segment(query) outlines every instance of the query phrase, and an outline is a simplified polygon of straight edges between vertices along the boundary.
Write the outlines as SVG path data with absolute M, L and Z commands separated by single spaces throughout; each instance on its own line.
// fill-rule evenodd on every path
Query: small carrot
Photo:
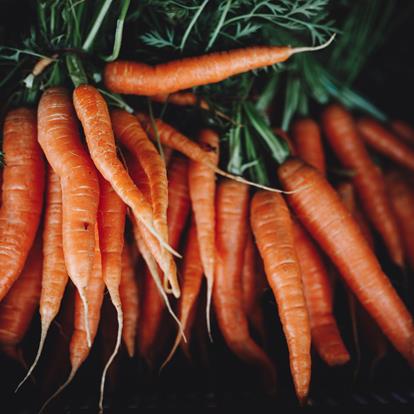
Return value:
M 297 156 L 320 171 L 324 174 L 326 173 L 326 167 L 325 154 L 322 142 L 320 129 L 317 123 L 312 118 L 302 118 L 294 122 L 292 128 L 292 135 L 295 145 Z
M 3 172 L 2 197 L 0 213 L 0 301 L 3 299 L 22 271 L 28 254 L 33 243 L 40 220 L 42 210 L 45 175 L 44 159 L 37 141 L 36 120 L 35 112 L 26 108 L 21 108 L 8 112 L 4 121 L 3 138 L 4 167 Z
M 413 145 L 414 143 L 414 128 L 409 124 L 401 120 L 393 120 L 390 125 L 391 128 L 394 133 L 398 134 L 398 136 L 402 138 L 407 144 L 409 144 Z
M 167 94 L 194 87 L 219 82 L 231 76 L 285 61 L 294 54 L 323 49 L 333 41 L 334 35 L 329 40 L 320 46 L 292 48 L 288 46 L 258 46 L 213 53 L 169 62 L 152 67 L 143 63 L 128 61 L 118 61 L 107 64 L 104 71 L 104 79 L 105 85 L 111 92 L 151 96 L 161 94 Z
M 386 174 L 386 183 L 387 189 L 397 220 L 401 234 L 403 239 L 406 256 L 411 268 L 414 269 L 414 192 L 411 185 L 407 182 L 402 174 L 395 170 Z
M 211 109 L 208 104 L 204 99 L 199 97 L 191 92 L 178 92 L 180 93 L 166 94 L 162 94 L 154 95 L 150 96 L 150 99 L 156 102 L 164 103 L 167 102 L 175 105 L 182 106 L 198 106 L 203 109 L 207 110 Z
M 131 209 L 136 219 L 142 223 L 147 229 L 167 251 L 164 256 L 174 254 L 181 256 L 174 251 L 154 228 L 152 207 L 139 189 L 135 185 L 117 156 L 114 136 L 109 113 L 107 105 L 104 99 L 97 89 L 93 86 L 84 84 L 77 87 L 73 94 L 73 99 L 76 112 L 82 124 L 90 154 L 97 168 L 105 179 L 110 182 L 112 186 L 119 196 Z M 172 287 L 174 295 L 178 297 L 180 291 L 177 278 L 172 274 L 167 275 Z
M 304 290 L 311 328 L 312 342 L 321 358 L 330 366 L 338 365 L 342 365 L 348 362 L 350 357 L 341 337 L 333 312 L 333 304 L 332 291 L 329 277 L 324 262 L 319 252 L 310 237 L 305 231 L 299 223 L 294 222 L 293 229 L 295 246 L 300 265 Z
M 321 174 L 297 159 L 292 159 L 284 163 L 278 170 L 278 176 L 283 186 L 288 190 L 303 186 L 301 191 L 288 195 L 289 202 L 302 223 L 333 262 L 351 290 L 377 323 L 398 351 L 414 366 L 414 326 L 412 317 L 387 277 L 382 271 L 378 261 L 364 237 L 359 227 L 339 198 L 336 192 Z
M 272 289 L 277 303 L 279 314 L 289 350 L 290 367 L 297 396 L 301 404 L 305 403 L 308 394 L 311 374 L 311 357 L 310 353 L 311 341 L 311 330 L 301 277 L 300 265 L 296 254 L 292 222 L 288 208 L 281 195 L 261 191 L 256 193 L 252 199 L 250 217 L 252 228 L 258 248 L 264 264 L 267 279 Z
M 264 351 L 256 343 L 250 335 L 247 316 L 244 312 L 241 281 L 241 274 L 243 266 L 243 258 L 246 241 L 248 222 L 249 194 L 248 187 L 244 184 L 229 180 L 224 180 L 218 185 L 216 201 L 216 244 L 217 248 L 215 280 L 213 291 L 213 302 L 216 316 L 220 330 L 230 350 L 238 357 L 247 363 L 260 368 L 268 390 L 273 392 L 275 384 L 275 370 L 271 361 Z
M 210 338 L 212 341 L 210 314 L 212 291 L 213 291 L 215 260 L 215 201 L 216 179 L 214 171 L 205 165 L 192 161 L 189 166 L 188 175 L 189 190 L 192 208 L 197 229 L 198 244 L 200 247 L 200 253 L 204 271 L 207 281 L 207 293 L 206 312 L 207 330 Z M 218 165 L 219 155 L 219 137 L 214 131 L 206 129 L 200 132 L 199 143 L 213 149 L 210 153 L 211 164 Z
M 371 118 L 364 117 L 366 118 L 360 118 L 357 122 L 357 128 L 366 143 L 375 150 L 394 161 L 398 164 L 414 172 L 414 149 L 402 141 L 395 135 L 384 127 L 377 121 Z
M 92 271 L 95 239 L 94 228 L 96 223 L 99 199 L 99 185 L 96 170 L 88 154 L 81 141 L 75 114 L 70 95 L 66 89 L 59 87 L 48 88 L 43 94 L 38 105 L 38 140 L 49 163 L 60 179 L 62 188 L 62 231 L 63 249 L 66 268 L 70 278 L 79 292 L 84 304 L 86 320 L 88 310 L 86 288 Z M 89 330 L 87 327 L 88 343 L 91 343 L 89 336 Z
M 132 358 L 135 352 L 135 344 L 137 324 L 139 316 L 139 295 L 138 282 L 135 273 L 133 261 L 131 255 L 130 248 L 125 242 L 122 254 L 122 270 L 120 288 L 120 294 L 123 314 L 124 318 L 123 323 L 123 329 L 122 336 L 127 349 L 128 355 Z
M 0 304 L 0 348 L 16 349 L 23 339 L 28 329 L 39 303 L 41 288 L 42 266 L 42 244 L 40 234 L 38 234 L 29 253 L 28 257 L 23 270 L 17 281 L 13 285 L 5 297 Z
M 43 232 L 43 266 L 41 283 L 42 287 L 41 290 L 39 311 L 41 319 L 41 332 L 38 350 L 34 361 L 27 373 L 16 389 L 16 392 L 30 376 L 36 366 L 41 355 L 49 328 L 59 311 L 64 294 L 68 279 L 68 274 L 66 269 L 63 250 L 62 229 L 62 201 L 61 182 L 59 177 L 50 166 L 48 170 L 46 205 Z
M 365 213 L 382 237 L 394 262 L 402 267 L 404 262 L 402 242 L 399 233 L 396 219 L 387 196 L 381 171 L 372 161 L 359 135 L 351 114 L 344 107 L 334 104 L 325 109 L 322 117 L 322 121 L 326 136 L 332 148 L 345 168 L 353 170 L 355 174 L 352 181 L 361 201 Z

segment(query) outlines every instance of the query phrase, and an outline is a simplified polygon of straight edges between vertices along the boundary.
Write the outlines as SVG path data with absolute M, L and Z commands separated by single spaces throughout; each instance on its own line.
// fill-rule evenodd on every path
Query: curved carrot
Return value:
M 122 270 L 120 288 L 119 287 L 123 314 L 124 315 L 122 336 L 127 349 L 128 355 L 133 358 L 135 351 L 136 328 L 139 316 L 139 295 L 138 282 L 135 273 L 134 266 L 129 246 L 125 243 L 122 254 Z
M 317 123 L 312 118 L 302 118 L 304 119 L 299 119 L 294 122 L 292 128 L 292 135 L 295 145 L 296 151 L 296 155 L 300 158 L 320 171 L 324 174 L 326 173 L 326 167 L 325 154 L 322 142 L 320 129 Z
M 241 359 L 247 363 L 260 368 L 265 381 L 265 385 L 270 391 L 274 391 L 275 383 L 275 370 L 271 361 L 264 351 L 256 343 L 250 335 L 249 330 L 247 316 L 244 312 L 241 282 L 241 274 L 243 266 L 243 258 L 246 241 L 248 221 L 249 191 L 247 185 L 225 179 L 218 185 L 216 203 L 216 244 L 217 248 L 215 280 L 213 291 L 213 301 L 216 316 L 220 330 L 230 350 Z
M 194 161 L 190 163 L 188 173 L 188 179 L 191 203 L 197 230 L 198 243 L 205 276 L 207 280 L 207 293 L 206 312 L 207 330 L 210 338 L 212 341 L 210 316 L 211 300 L 214 281 L 215 255 L 216 251 L 215 244 L 215 201 L 216 179 L 215 172 L 210 168 L 202 164 Z M 206 129 L 200 132 L 199 139 L 199 143 L 213 149 L 210 153 L 210 160 L 212 164 L 218 165 L 219 157 L 219 137 L 214 131 Z
M 42 210 L 45 175 L 44 159 L 37 141 L 36 120 L 35 112 L 25 108 L 19 108 L 8 113 L 5 118 L 3 132 L 3 145 L 4 161 L 1 208 L 0 213 L 0 301 L 3 299 L 22 271 L 28 254 L 33 243 L 39 223 Z
M 256 193 L 252 199 L 250 217 L 252 228 L 259 251 L 264 263 L 266 276 L 275 296 L 284 333 L 287 341 L 289 351 L 290 367 L 297 396 L 301 404 L 305 402 L 308 394 L 311 374 L 311 331 L 301 277 L 300 267 L 295 249 L 292 222 L 288 208 L 282 196 L 275 194 L 261 191 Z
M 372 161 L 358 133 L 352 117 L 348 111 L 339 105 L 331 105 L 325 109 L 322 118 L 323 126 L 329 143 L 345 168 L 353 170 L 355 174 L 352 180 L 360 198 L 362 206 L 371 222 L 381 235 L 393 260 L 397 265 L 402 266 L 404 262 L 402 245 L 395 217 L 386 193 L 381 171 Z
M 86 290 L 92 270 L 95 240 L 94 229 L 96 223 L 99 199 L 99 185 L 96 170 L 86 150 L 82 144 L 78 130 L 78 126 L 71 99 L 68 92 L 64 88 L 54 87 L 47 90 L 43 93 L 38 106 L 38 140 L 50 165 L 60 178 L 62 187 L 62 227 L 63 249 L 66 268 L 70 278 L 79 292 L 84 303 L 85 311 L 85 318 L 87 318 L 87 301 Z
M 316 247 L 308 235 L 299 223 L 294 222 L 293 226 L 295 247 L 300 264 L 302 279 L 311 328 L 312 342 L 321 358 L 330 366 L 338 365 L 342 365 L 348 362 L 350 357 L 341 337 L 333 312 L 333 304 L 332 291 L 329 276 L 322 258 Z
M 414 171 L 414 150 L 407 144 L 402 141 L 395 135 L 384 127 L 377 121 L 371 118 L 360 118 L 356 124 L 359 132 L 366 143 L 375 150 L 394 161 L 402 166 Z
M 73 94 L 73 99 L 76 112 L 82 124 L 89 150 L 93 161 L 100 172 L 106 180 L 110 182 L 112 186 L 119 196 L 131 209 L 136 219 L 142 223 L 148 230 L 167 251 L 163 257 L 172 253 L 179 255 L 175 252 L 153 227 L 153 214 L 151 206 L 142 193 L 135 185 L 117 156 L 114 136 L 107 104 L 102 96 L 96 88 L 90 85 L 80 85 L 75 90 Z M 178 297 L 180 291 L 177 278 L 173 274 L 168 274 L 169 282 L 171 283 L 174 295 Z
M 409 312 L 393 287 L 390 281 L 381 269 L 379 263 L 365 239 L 359 227 L 346 208 L 335 191 L 321 174 L 297 159 L 293 159 L 284 163 L 278 170 L 279 179 L 287 190 L 295 188 L 298 184 L 305 186 L 302 190 L 288 196 L 289 202 L 302 223 L 334 263 L 347 284 L 376 322 L 398 351 L 414 366 L 414 329 L 413 320 Z
M 104 81 L 106 86 L 110 91 L 118 93 L 143 95 L 150 96 L 160 94 L 166 94 L 198 86 L 219 82 L 231 76 L 285 61 L 294 54 L 321 49 L 328 46 L 333 39 L 334 35 L 325 44 L 315 47 L 308 47 L 292 48 L 288 46 L 259 46 L 214 53 L 169 62 L 152 67 L 142 63 L 127 61 L 118 61 L 107 64 L 104 71 Z
M 414 128 L 409 124 L 401 120 L 393 120 L 390 125 L 392 131 L 396 133 L 400 137 L 407 143 L 413 145 L 414 143 Z

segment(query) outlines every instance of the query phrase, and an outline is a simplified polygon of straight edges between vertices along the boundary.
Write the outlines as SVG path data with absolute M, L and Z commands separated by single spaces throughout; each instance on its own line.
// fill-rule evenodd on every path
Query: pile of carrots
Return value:
M 320 123 L 310 119 L 297 119 L 290 130 L 292 157 L 275 167 L 280 188 L 254 188 L 250 182 L 219 169 L 220 137 L 213 129 L 201 129 L 195 140 L 187 137 L 166 122 L 143 113 L 132 114 L 120 109 L 110 110 L 101 93 L 94 86 L 82 84 L 72 92 L 60 86 L 45 90 L 36 109 L 19 108 L 8 111 L 3 126 L 3 151 L 5 155 L 0 216 L 0 347 L 7 355 L 15 356 L 38 307 L 42 321 L 38 353 L 25 379 L 35 370 L 51 325 L 59 311 L 69 280 L 75 286 L 74 327 L 69 346 L 71 369 L 67 380 L 44 406 L 70 383 L 88 356 L 97 333 L 106 288 L 117 313 L 118 331 L 116 346 L 102 373 L 100 407 L 102 411 L 106 374 L 123 341 L 130 357 L 137 353 L 152 365 L 156 344 L 162 335 L 161 320 L 166 308 L 177 325 L 177 337 L 163 365 L 167 364 L 180 345 L 186 354 L 196 325 L 196 310 L 206 283 L 205 327 L 213 342 L 212 314 L 229 349 L 244 362 L 256 367 L 266 389 L 272 393 L 276 386 L 276 366 L 263 347 L 251 334 L 252 328 L 265 336 L 261 296 L 268 285 L 272 290 L 288 348 L 291 374 L 299 403 L 307 402 L 311 376 L 311 346 L 329 366 L 344 365 L 352 358 L 342 338 L 334 313 L 332 266 L 343 281 L 374 328 L 414 367 L 414 325 L 411 313 L 382 270 L 374 249 L 372 229 L 380 235 L 392 260 L 399 268 L 414 267 L 414 191 L 410 175 L 414 170 L 414 131 L 401 121 L 387 127 L 368 117 L 356 120 L 346 109 L 334 103 L 323 109 Z M 270 62 L 269 50 L 251 50 L 243 63 L 239 55 L 223 54 L 179 62 L 189 70 L 185 83 L 178 83 L 178 65 L 173 62 L 153 69 L 139 63 L 119 62 L 107 64 L 104 79 L 110 91 L 162 97 L 186 88 L 219 81 L 231 75 L 281 61 L 302 50 L 286 48 L 278 48 Z M 326 158 L 326 147 L 331 149 L 348 178 L 331 183 Z M 372 160 L 371 149 L 390 160 L 385 170 Z M 146 267 L 140 275 L 134 272 L 136 260 L 144 261 Z M 180 104 L 180 91 L 169 101 Z

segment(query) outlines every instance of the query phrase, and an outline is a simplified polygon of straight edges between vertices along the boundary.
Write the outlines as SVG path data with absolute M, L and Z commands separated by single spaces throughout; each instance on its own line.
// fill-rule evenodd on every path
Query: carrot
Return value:
M 339 365 L 343 365 L 349 361 L 350 356 L 342 340 L 333 312 L 333 304 L 332 291 L 329 276 L 322 258 L 319 252 L 311 239 L 299 223 L 294 222 L 293 226 L 295 247 L 300 264 L 302 279 L 311 328 L 312 342 L 321 358 L 330 366 Z
M 275 372 L 272 362 L 266 354 L 250 336 L 247 316 L 244 312 L 241 281 L 241 274 L 243 266 L 243 258 L 246 242 L 248 222 L 249 193 L 248 187 L 244 184 L 228 180 L 224 180 L 218 185 L 216 203 L 216 245 L 217 249 L 215 281 L 213 289 L 213 300 L 215 312 L 219 327 L 226 343 L 231 351 L 241 359 L 246 362 L 260 368 L 267 388 L 273 392 L 275 384 Z
M 62 200 L 61 183 L 58 175 L 49 166 L 48 173 L 48 179 L 43 234 L 43 268 L 41 280 L 41 290 L 39 311 L 41 319 L 41 332 L 38 350 L 35 359 L 23 380 L 19 383 L 16 392 L 30 376 L 36 366 L 41 355 L 49 328 L 59 311 L 64 294 L 68 279 L 63 250 L 62 231 Z
M 290 367 L 297 396 L 300 403 L 304 403 L 308 395 L 311 371 L 311 358 L 310 354 L 311 340 L 311 331 L 301 277 L 300 265 L 296 254 L 292 222 L 288 208 L 282 196 L 267 192 L 257 192 L 252 199 L 250 217 L 252 228 L 258 248 L 264 264 L 266 276 L 275 296 L 283 329 L 287 342 L 289 351 Z
M 408 144 L 414 145 L 414 128 L 409 124 L 401 120 L 393 120 L 390 125 L 392 131 L 395 133 L 400 137 Z
M 159 119 L 155 119 L 153 123 L 149 116 L 143 113 L 138 113 L 137 117 L 149 135 L 152 140 L 159 140 L 162 144 L 172 148 L 177 151 L 185 155 L 190 159 L 196 162 L 201 163 L 210 168 L 217 174 L 239 182 L 247 184 L 269 191 L 280 192 L 280 190 L 272 188 L 246 180 L 242 177 L 233 175 L 221 169 L 211 161 L 211 156 L 210 152 L 214 150 L 208 146 L 203 147 L 182 134 L 170 125 Z
M 111 121 L 107 105 L 103 97 L 95 87 L 85 84 L 77 87 L 74 92 L 73 99 L 76 112 L 82 124 L 90 154 L 97 168 L 105 179 L 110 182 L 112 186 L 118 195 L 131 209 L 136 219 L 142 223 L 148 230 L 167 251 L 163 254 L 163 258 L 172 253 L 177 254 L 153 227 L 153 214 L 151 205 L 134 183 L 119 159 L 116 153 L 115 140 L 111 125 Z M 178 298 L 180 291 L 177 279 L 173 274 L 168 274 L 169 282 L 171 283 L 174 295 Z
M 118 196 L 109 182 L 99 175 L 100 191 L 100 199 L 98 213 L 98 221 L 100 248 L 102 264 L 102 276 L 109 293 L 112 302 L 117 312 L 118 330 L 116 342 L 114 350 L 107 362 L 102 373 L 99 408 L 103 411 L 103 397 L 106 374 L 118 351 L 121 344 L 123 325 L 123 316 L 121 300 L 119 290 L 121 280 L 122 266 L 122 253 L 124 242 L 124 234 L 126 211 L 126 207 L 124 203 Z
M 36 125 L 36 119 L 34 111 L 24 108 L 19 108 L 8 113 L 5 118 L 3 132 L 3 145 L 4 161 L 1 208 L 0 213 L 0 301 L 3 299 L 22 271 L 28 254 L 33 243 L 39 223 L 43 204 L 44 178 L 45 171 L 44 162 L 37 140 Z
M 66 268 L 70 278 L 76 287 L 84 303 L 85 317 L 87 319 L 88 308 L 86 290 L 92 270 L 95 240 L 94 229 L 96 223 L 99 199 L 99 185 L 96 170 L 90 158 L 81 141 L 73 106 L 68 92 L 65 88 L 55 87 L 48 89 L 43 93 L 38 106 L 38 140 L 49 163 L 60 179 L 62 188 L 62 230 L 63 250 Z M 87 327 L 88 343 L 91 344 L 89 331 Z
M 387 129 L 374 119 L 364 117 L 366 118 L 360 118 L 357 122 L 357 128 L 366 143 L 375 150 L 404 167 L 414 172 L 414 150 L 407 144 L 400 140 L 397 136 Z
M 325 155 L 321 138 L 320 128 L 314 120 L 310 118 L 302 118 L 295 121 L 292 127 L 292 135 L 297 153 L 296 155 L 300 158 L 320 171 L 324 174 L 326 173 L 326 168 Z
M 70 342 L 69 348 L 70 356 L 71 370 L 67 379 L 56 391 L 42 406 L 39 413 L 42 413 L 50 402 L 58 396 L 71 382 L 79 369 L 90 353 L 90 347 L 87 340 L 86 326 L 89 326 L 92 343 L 97 333 L 104 293 L 105 285 L 103 278 L 98 228 L 96 224 L 95 229 L 95 251 L 92 271 L 87 290 L 88 316 L 87 325 L 85 322 L 83 302 L 78 291 L 75 298 L 74 321 L 74 328 Z
M 211 109 L 208 104 L 204 99 L 199 97 L 191 92 L 178 92 L 180 93 L 166 94 L 162 94 L 154 95 L 150 96 L 150 99 L 156 102 L 165 103 L 165 102 L 173 104 L 179 106 L 198 106 L 203 109 L 207 110 Z
M 191 203 L 197 230 L 198 243 L 200 247 L 200 254 L 204 272 L 207 282 L 207 293 L 206 312 L 207 330 L 211 341 L 212 340 L 210 315 L 211 301 L 214 279 L 215 257 L 215 199 L 216 179 L 214 171 L 205 165 L 193 161 L 189 164 L 188 179 Z M 213 149 L 210 153 L 211 164 L 217 165 L 219 160 L 219 137 L 214 131 L 206 129 L 200 132 L 199 141 L 201 145 L 205 145 Z
M 122 254 L 122 270 L 120 288 L 120 293 L 123 315 L 124 315 L 122 336 L 127 349 L 128 354 L 131 358 L 134 356 L 135 350 L 136 329 L 139 316 L 139 294 L 138 283 L 135 274 L 133 262 L 131 255 L 130 248 L 125 242 Z
M 201 252 L 199 246 L 196 223 L 193 218 L 187 237 L 182 270 L 182 295 L 179 302 L 178 309 L 178 316 L 181 322 L 183 331 L 188 341 L 190 337 L 190 332 L 195 319 L 197 301 L 202 284 L 203 268 L 201 257 Z M 179 332 L 176 337 L 174 344 L 169 354 L 166 358 L 161 367 L 162 368 L 171 360 L 182 339 L 182 334 Z
M 353 170 L 355 174 L 352 180 L 366 214 L 382 237 L 394 262 L 400 266 L 404 266 L 403 249 L 395 217 L 389 201 L 387 197 L 382 175 L 381 171 L 372 161 L 364 146 L 363 142 L 358 133 L 352 117 L 344 108 L 338 105 L 331 105 L 325 109 L 322 118 L 322 122 L 326 135 L 331 146 L 345 168 Z
M 251 47 L 215 53 L 173 61 L 152 67 L 143 63 L 128 61 L 118 61 L 107 64 L 104 71 L 104 79 L 105 85 L 111 92 L 151 96 L 161 94 L 167 94 L 194 87 L 219 82 L 231 76 L 239 74 L 255 69 L 283 62 L 293 55 L 302 52 L 319 50 L 328 46 L 332 42 L 334 35 L 329 40 L 320 46 L 293 48 L 286 46 L 265 46 Z
M 263 343 L 265 343 L 266 335 L 265 323 L 263 311 L 261 304 L 261 300 L 265 289 L 266 283 L 265 278 L 262 271 L 257 264 L 257 253 L 251 232 L 249 228 L 247 235 L 241 279 L 244 311 L 248 318 L 249 322 L 258 334 Z
M 315 170 L 297 159 L 293 159 L 284 163 L 278 170 L 279 178 L 284 188 L 289 189 L 295 188 L 298 184 L 305 186 L 302 190 L 288 196 L 289 202 L 302 223 L 312 235 L 335 265 L 351 290 L 377 323 L 388 338 L 399 352 L 414 366 L 414 329 L 412 317 L 387 277 L 383 272 L 376 258 L 364 237 L 359 227 L 346 208 L 335 191 L 325 179 Z
M 42 244 L 40 234 L 38 234 L 29 253 L 28 257 L 23 270 L 17 281 L 13 285 L 5 297 L 0 304 L 0 346 L 4 349 L 16 349 L 23 339 L 28 329 L 39 303 L 41 287 L 42 265 Z
M 402 174 L 397 171 L 390 171 L 386 176 L 386 181 L 387 191 L 397 218 L 398 225 L 403 239 L 406 256 L 411 268 L 414 269 L 414 192 L 411 185 L 407 181 Z

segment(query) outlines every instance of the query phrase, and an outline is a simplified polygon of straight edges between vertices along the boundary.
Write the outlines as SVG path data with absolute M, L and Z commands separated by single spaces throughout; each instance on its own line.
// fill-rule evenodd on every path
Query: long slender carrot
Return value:
M 42 413 L 52 400 L 56 398 L 71 382 L 79 369 L 90 353 L 90 347 L 87 340 L 87 336 L 83 302 L 78 291 L 75 298 L 74 321 L 74 328 L 70 342 L 69 348 L 70 356 L 71 370 L 67 379 L 56 391 L 52 396 L 47 399 L 38 413 Z M 102 269 L 98 227 L 96 224 L 95 229 L 95 250 L 92 273 L 88 284 L 87 295 L 89 309 L 87 322 L 89 327 L 92 343 L 96 335 L 100 318 L 101 308 L 104 296 L 105 285 L 102 274 Z
M 282 325 L 289 351 L 290 367 L 297 396 L 301 404 L 305 402 L 308 394 L 311 374 L 311 357 L 310 353 L 311 341 L 311 331 L 301 277 L 301 271 L 295 248 L 292 222 L 288 208 L 282 196 L 275 194 L 261 191 L 256 193 L 252 199 L 250 217 L 252 228 L 259 251 L 264 263 L 266 276 L 275 296 Z
M 397 218 L 398 225 L 403 239 L 406 256 L 411 268 L 414 269 L 414 192 L 411 185 L 407 182 L 402 174 L 395 170 L 386 174 L 386 181 L 387 191 Z
M 23 380 L 21 381 L 16 390 L 17 391 L 30 376 L 37 364 L 40 358 L 49 328 L 59 311 L 64 294 L 68 279 L 68 274 L 66 269 L 63 250 L 62 231 L 62 199 L 61 182 L 59 177 L 50 166 L 48 170 L 46 205 L 43 232 L 43 269 L 42 273 L 40 303 L 39 309 L 41 320 L 41 332 L 38 350 L 35 359 Z
M 400 137 L 407 143 L 413 145 L 414 143 L 414 129 L 411 125 L 404 121 L 396 119 L 391 122 L 390 126 L 393 132 L 395 132 Z
M 224 180 L 218 185 L 216 203 L 216 243 L 217 249 L 215 281 L 213 291 L 213 300 L 215 312 L 220 330 L 230 350 L 242 360 L 260 369 L 268 389 L 274 392 L 275 380 L 275 372 L 272 362 L 263 350 L 256 343 L 250 335 L 247 316 L 244 312 L 241 281 L 241 274 L 243 266 L 243 258 L 247 235 L 249 200 L 249 188 L 244 184 L 229 180 Z
M 143 113 L 138 113 L 137 117 L 149 135 L 152 140 L 159 140 L 162 144 L 172 148 L 177 151 L 185 155 L 190 159 L 196 162 L 202 163 L 212 169 L 217 174 L 239 182 L 247 184 L 270 191 L 281 192 L 280 190 L 249 181 L 240 176 L 236 176 L 221 169 L 218 166 L 211 162 L 211 155 L 210 153 L 213 149 L 207 146 L 203 147 L 182 134 L 170 125 L 159 119 L 152 120 L 149 116 Z
M 311 328 L 312 342 L 321 358 L 329 365 L 342 365 L 349 361 L 350 357 L 341 337 L 333 312 L 333 304 L 332 291 L 328 274 L 324 263 L 320 253 L 308 235 L 299 223 L 294 222 L 293 226 L 295 247 L 301 268 L 301 272 L 304 290 Z
M 155 229 L 153 221 L 154 218 L 151 206 L 142 193 L 135 185 L 117 156 L 114 136 L 109 113 L 107 105 L 104 99 L 97 89 L 93 86 L 84 84 L 77 87 L 73 94 L 74 105 L 78 116 L 82 124 L 89 150 L 93 161 L 100 172 L 106 180 L 110 182 L 112 186 L 119 196 L 131 209 L 136 219 L 142 223 L 148 230 L 167 251 L 162 257 L 173 254 L 180 255 L 174 251 Z M 172 287 L 174 295 L 178 298 L 180 291 L 176 275 L 168 274 L 167 276 Z
M 287 189 L 295 188 L 298 184 L 305 186 L 302 190 L 288 196 L 289 202 L 300 220 L 336 266 L 344 280 L 399 352 L 414 366 L 414 327 L 412 317 L 387 277 L 382 271 L 377 259 L 365 239 L 359 227 L 346 208 L 335 191 L 325 179 L 315 170 L 297 159 L 286 161 L 279 169 L 278 174 L 283 186 Z
M 4 167 L 3 172 L 2 199 L 0 213 L 0 301 L 3 299 L 22 271 L 26 259 L 34 240 L 39 223 L 42 210 L 45 175 L 44 159 L 37 141 L 36 120 L 35 112 L 24 107 L 8 112 L 4 121 L 3 136 Z
M 371 118 L 363 117 L 358 120 L 356 125 L 362 137 L 367 144 L 375 150 L 399 164 L 413 171 L 414 171 L 414 149 L 402 141 L 395 135 L 384 127 L 377 121 Z
M 188 341 L 190 337 L 190 333 L 194 320 L 197 302 L 202 284 L 203 276 L 203 267 L 201 259 L 201 252 L 199 246 L 197 231 L 197 225 L 193 219 L 190 228 L 188 231 L 182 269 L 182 294 L 179 301 L 178 308 L 178 316 L 181 322 L 184 333 Z M 163 363 L 161 369 L 170 361 L 181 342 L 183 335 L 179 332 L 176 337 L 173 347 Z
M 64 88 L 54 87 L 47 90 L 43 93 L 38 106 L 38 140 L 50 165 L 60 178 L 62 189 L 62 227 L 63 249 L 66 268 L 70 278 L 79 292 L 84 304 L 86 320 L 88 310 L 86 290 L 93 266 L 94 246 L 95 242 L 94 229 L 96 223 L 99 199 L 99 185 L 96 170 L 86 150 L 81 142 L 75 113 L 69 93 Z M 89 331 L 87 327 L 88 338 L 90 344 Z
M 118 93 L 144 95 L 149 96 L 170 93 L 202 85 L 219 82 L 231 76 L 285 61 L 294 54 L 310 51 L 315 51 L 326 47 L 332 42 L 334 35 L 329 40 L 320 46 L 292 48 L 288 46 L 259 46 L 214 53 L 169 62 L 152 67 L 142 63 L 127 61 L 118 61 L 107 64 L 104 71 L 104 81 L 106 86 L 110 91 Z
M 198 243 L 200 247 L 200 253 L 204 271 L 207 281 L 207 293 L 206 312 L 207 330 L 210 338 L 212 341 L 210 315 L 212 294 L 214 281 L 215 255 L 216 251 L 215 244 L 215 199 L 216 181 L 215 172 L 210 168 L 202 164 L 192 161 L 189 166 L 188 175 L 189 190 L 192 208 L 197 229 Z M 219 137 L 215 131 L 207 129 L 203 129 L 199 135 L 199 143 L 214 149 L 209 153 L 212 164 L 218 165 L 219 155 Z
M 122 268 L 122 253 L 124 242 L 124 235 L 126 211 L 126 205 L 118 196 L 109 182 L 99 175 L 100 191 L 100 199 L 98 213 L 98 220 L 99 236 L 102 266 L 102 276 L 109 293 L 112 302 L 117 312 L 118 330 L 115 347 L 105 366 L 102 374 L 99 407 L 103 411 L 103 399 L 106 374 L 118 351 L 121 344 L 123 325 L 123 314 L 119 288 L 121 280 Z
M 133 261 L 131 255 L 130 248 L 125 242 L 122 254 L 122 270 L 120 288 L 120 294 L 124 319 L 123 322 L 123 329 L 122 336 L 129 356 L 133 358 L 135 351 L 135 344 L 137 324 L 139 317 L 139 295 L 138 282 L 135 273 Z
M 17 281 L 13 285 L 5 297 L 0 304 L 0 348 L 16 348 L 23 339 L 29 327 L 31 321 L 39 304 L 40 293 L 41 289 L 42 265 L 42 242 L 39 234 L 35 240 L 29 254 L 23 270 Z
M 396 219 L 387 196 L 381 171 L 372 161 L 358 133 L 352 116 L 346 109 L 334 103 L 325 109 L 322 118 L 323 126 L 330 144 L 332 148 L 344 166 L 354 171 L 353 182 L 367 216 L 382 237 L 394 262 L 402 267 L 404 262 L 402 242 L 399 233 Z
M 312 118 L 303 118 L 295 121 L 292 127 L 292 135 L 295 145 L 297 156 L 320 171 L 324 174 L 326 173 L 326 167 L 325 154 L 321 138 L 321 134 L 319 126 Z

